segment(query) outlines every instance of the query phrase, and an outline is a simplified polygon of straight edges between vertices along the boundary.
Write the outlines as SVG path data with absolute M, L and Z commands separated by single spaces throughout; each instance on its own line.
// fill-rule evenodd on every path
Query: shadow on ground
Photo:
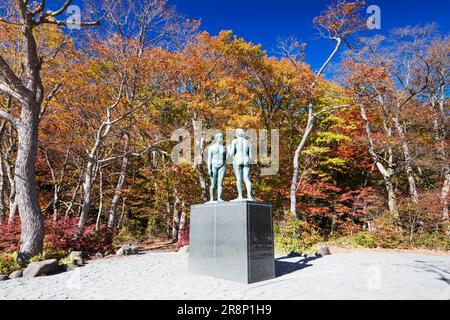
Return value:
M 275 259 L 276 277 L 281 277 L 313 266 L 314 265 L 309 263 L 322 257 L 319 256 L 311 257 L 299 257 L 294 258 L 290 257 L 283 257 Z M 292 259 L 298 259 L 298 261 L 293 262 Z M 284 261 L 288 259 L 290 261 Z
M 441 266 L 439 266 L 435 264 L 424 261 L 418 260 L 414 261 L 419 264 L 416 268 L 422 271 L 433 273 L 437 275 L 438 277 L 437 279 L 446 283 L 450 286 L 450 269 L 445 269 Z

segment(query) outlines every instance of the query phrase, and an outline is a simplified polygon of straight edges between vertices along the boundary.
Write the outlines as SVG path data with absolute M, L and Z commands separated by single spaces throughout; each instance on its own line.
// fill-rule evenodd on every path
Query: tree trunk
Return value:
M 396 196 L 395 194 L 394 187 L 392 182 L 391 175 L 383 166 L 380 162 L 377 162 L 377 167 L 382 174 L 388 198 L 388 207 L 390 212 L 395 218 L 399 219 L 399 215 Z
M 447 151 L 447 141 L 446 143 L 447 130 L 445 125 L 446 121 L 445 120 L 448 115 L 446 113 L 444 107 L 446 99 L 445 90 L 442 86 L 441 91 L 443 92 L 441 98 L 437 101 L 432 99 L 432 104 L 434 111 L 434 123 L 435 137 L 437 148 L 437 156 L 439 160 L 443 163 L 441 172 L 444 181 L 441 192 L 442 219 L 444 223 L 449 223 L 449 204 L 450 182 L 450 168 Z M 445 231 L 447 235 L 450 235 L 450 226 Z
M 172 228 L 172 242 L 175 243 L 178 241 L 179 236 L 180 222 L 182 213 L 181 210 L 181 202 L 178 195 L 177 191 L 175 191 L 175 199 L 173 207 Z
M 108 223 L 107 227 L 109 231 L 115 231 L 115 228 L 117 220 L 117 206 L 121 198 L 122 194 L 122 190 L 125 182 L 126 176 L 127 171 L 129 163 L 129 135 L 127 132 L 124 136 L 125 141 L 125 145 L 124 156 L 123 154 L 121 169 L 118 181 L 115 189 L 113 198 L 111 202 L 110 207 L 108 211 Z
M 4 208 L 4 188 L 5 184 L 4 182 L 4 178 L 3 161 L 1 157 L 0 158 L 0 224 L 3 224 L 4 214 L 5 213 Z M 0 144 L 0 147 L 1 149 L 1 145 Z
M 297 204 L 298 179 L 299 175 L 299 158 L 309 136 L 312 131 L 314 124 L 314 118 L 312 104 L 308 105 L 308 120 L 306 128 L 304 134 L 300 143 L 295 152 L 293 164 L 293 172 L 290 189 L 290 211 L 294 214 L 296 214 Z
M 443 211 L 442 214 L 442 218 L 445 223 L 449 223 L 449 203 L 450 183 L 450 168 L 448 164 L 447 163 L 446 169 L 444 185 L 443 185 L 441 193 L 441 199 Z M 450 233 L 450 230 L 447 230 L 447 233 Z
M 378 171 L 382 173 L 387 193 L 388 199 L 388 205 L 390 213 L 394 215 L 398 220 L 399 216 L 398 211 L 397 200 L 395 194 L 395 190 L 394 186 L 392 182 L 392 175 L 394 172 L 394 153 L 390 141 L 392 138 L 392 128 L 388 124 L 387 114 L 385 112 L 383 119 L 383 127 L 386 135 L 389 142 L 387 147 L 388 161 L 388 169 L 386 170 L 382 164 L 378 160 L 376 164 Z M 375 153 L 373 141 L 369 144 L 372 146 L 372 152 Z M 370 122 L 368 129 L 370 131 Z M 370 134 L 371 138 L 373 136 Z
M 91 208 L 92 194 L 93 190 L 94 176 L 94 170 L 97 164 L 98 160 L 98 154 L 103 144 L 104 140 L 109 133 L 111 128 L 110 122 L 105 122 L 104 121 L 97 131 L 95 142 L 89 154 L 89 158 L 86 166 L 83 183 L 83 202 L 77 230 L 74 237 L 76 239 L 83 235 L 88 216 Z M 108 121 L 110 120 L 110 111 L 108 108 Z
M 393 114 L 392 119 L 401 143 L 402 147 L 403 154 L 405 162 L 405 167 L 408 180 L 410 195 L 414 203 L 418 203 L 419 199 L 413 168 L 413 162 L 411 157 L 410 150 L 406 137 L 405 133 L 401 124 L 397 116 Z
M 6 123 L 7 122 L 3 121 L 0 126 L 0 225 L 3 224 L 4 217 L 5 213 L 4 198 L 4 192 L 5 182 L 3 164 L 2 141 L 1 137 L 5 136 L 4 135 L 4 130 Z
M 179 242 L 181 238 L 182 240 L 181 233 L 185 231 L 186 225 L 186 206 L 184 201 L 181 202 L 180 213 L 180 217 L 178 233 L 178 240 Z
M 308 105 L 308 120 L 306 128 L 304 134 L 300 143 L 296 150 L 293 161 L 293 172 L 290 189 L 290 211 L 294 214 L 296 214 L 297 200 L 298 183 L 299 169 L 299 160 L 301 153 L 312 130 L 314 125 L 315 117 L 313 108 L 314 106 L 311 101 Z M 330 63 L 336 55 L 342 43 L 342 39 L 339 37 L 334 37 L 331 39 L 337 42 L 334 49 L 315 76 L 312 86 L 314 88 L 318 80 L 325 70 Z
M 100 230 L 101 218 L 102 213 L 103 209 L 103 173 L 101 167 L 99 170 L 99 207 L 97 215 L 96 224 L 95 229 L 97 233 Z
M 207 179 L 203 165 L 203 161 L 204 141 L 204 134 L 201 122 L 197 121 L 198 116 L 195 112 L 192 119 L 192 123 L 194 132 L 194 140 L 195 146 L 194 150 L 195 154 L 194 161 L 194 167 L 198 173 L 200 189 L 201 189 L 201 198 L 203 202 L 208 202 Z
M 125 216 L 126 202 L 127 198 L 126 197 L 122 197 L 122 205 L 121 216 L 117 224 L 116 229 L 120 229 L 122 226 L 123 221 Z
M 42 252 L 44 235 L 44 218 L 40 210 L 36 189 L 35 169 L 38 141 L 38 129 L 39 105 L 28 101 L 28 104 L 22 106 L 21 123 L 17 126 L 18 140 L 18 148 L 14 175 L 16 190 L 16 196 L 21 222 L 21 234 L 20 247 L 18 255 L 18 261 L 23 262 L 27 261 L 32 257 Z
M 196 165 L 196 169 L 198 173 L 199 177 L 199 181 L 201 192 L 201 198 L 203 202 L 208 202 L 207 183 L 206 175 L 203 164 L 198 164 L 200 165 Z
M 91 206 L 93 187 L 94 175 L 95 159 L 91 156 L 86 166 L 86 171 L 84 176 L 83 185 L 83 202 L 82 209 L 79 220 L 77 230 L 75 235 L 75 239 L 76 239 L 83 235 L 85 227 Z
M 9 184 L 9 211 L 8 224 L 12 224 L 14 222 L 18 209 L 17 205 L 16 190 L 16 186 L 14 177 L 13 166 L 11 163 L 11 155 L 13 147 L 12 128 L 10 125 L 9 130 L 8 139 L 6 143 L 7 147 L 3 156 L 4 163 Z
M 77 194 L 81 186 L 82 182 L 82 175 L 80 175 L 80 177 L 78 181 L 77 185 L 72 195 L 71 200 L 68 206 L 66 211 L 65 216 L 68 216 L 72 210 L 74 203 L 76 199 Z
M 397 201 L 392 180 L 393 169 L 392 168 L 393 165 L 392 152 L 390 152 L 389 166 L 388 170 L 384 167 L 375 151 L 375 147 L 371 128 L 369 120 L 368 120 L 365 108 L 362 102 L 360 104 L 360 112 L 365 125 L 366 134 L 368 139 L 369 145 L 369 152 L 378 169 L 378 171 L 382 174 L 388 198 L 388 205 L 390 213 L 397 219 L 399 219 L 399 214 L 397 205 Z

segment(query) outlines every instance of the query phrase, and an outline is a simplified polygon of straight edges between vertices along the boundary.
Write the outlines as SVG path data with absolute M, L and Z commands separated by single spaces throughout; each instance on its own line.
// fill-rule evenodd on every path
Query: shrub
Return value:
M 17 251 L 19 246 L 21 229 L 20 228 L 20 224 L 19 219 L 16 219 L 14 223 L 10 224 L 0 224 L 0 253 L 9 253 Z
M 66 250 L 51 248 L 45 248 L 42 254 L 35 256 L 31 259 L 30 258 L 30 263 L 33 262 L 43 261 L 53 259 L 61 260 L 67 256 L 70 253 Z
M 368 248 L 372 248 L 376 247 L 376 241 L 374 235 L 370 233 L 365 231 L 362 231 L 357 233 L 355 237 L 352 239 L 352 243 L 354 246 Z
M 444 234 L 432 233 L 433 234 L 422 233 L 424 234 L 420 234 L 412 244 L 414 246 L 420 248 L 436 250 L 442 250 L 446 251 L 450 250 L 450 241 L 449 237 Z
M 114 247 L 119 247 L 123 244 L 127 243 L 129 244 L 138 242 L 140 238 L 140 235 L 136 233 L 127 226 L 124 226 L 119 230 L 118 234 L 114 237 L 113 244 Z
M 100 251 L 104 252 L 112 248 L 112 244 L 111 235 L 103 228 L 97 232 L 94 225 L 87 226 L 84 235 L 80 238 L 74 241 L 74 235 L 77 228 L 78 218 L 73 218 L 65 217 L 55 221 L 48 219 L 46 222 L 46 230 L 44 241 L 44 252 L 34 259 L 45 259 L 60 258 L 67 254 L 70 250 L 85 251 L 93 253 Z M 0 253 L 9 253 L 16 252 L 19 247 L 21 229 L 19 221 L 9 225 L 0 225 Z
M 275 229 L 275 251 L 285 253 L 294 251 L 299 252 L 309 249 L 314 245 L 324 240 L 323 239 L 318 232 L 315 227 L 312 226 L 305 221 L 300 220 L 290 212 L 286 212 L 284 221 L 281 222 Z
M 179 230 L 178 237 L 177 248 L 179 248 L 189 245 L 189 227 L 185 227 L 184 229 Z
M 97 233 L 93 224 L 86 227 L 83 236 L 76 240 L 73 238 L 77 228 L 78 218 L 73 218 L 65 217 L 57 221 L 48 221 L 46 227 L 45 246 L 48 248 L 62 250 L 67 252 L 72 250 L 89 252 L 92 253 L 109 251 L 112 247 L 112 237 L 103 226 Z
M 382 216 L 374 221 L 376 226 L 376 231 L 374 232 L 374 236 L 375 242 L 377 246 L 382 248 L 389 249 L 399 248 L 403 247 L 405 239 L 401 230 L 397 226 L 397 221 L 394 216 L 387 214 Z
M 8 275 L 13 272 L 21 269 L 21 267 L 17 262 L 17 254 L 15 253 L 10 253 L 6 254 L 0 255 L 0 274 L 3 275 Z

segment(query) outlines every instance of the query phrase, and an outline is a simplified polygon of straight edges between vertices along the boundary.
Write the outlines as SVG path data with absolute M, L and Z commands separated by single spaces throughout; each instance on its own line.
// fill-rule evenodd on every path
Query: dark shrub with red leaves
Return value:
M 68 251 L 72 250 L 79 251 L 84 251 L 92 253 L 108 251 L 112 249 L 112 237 L 103 227 L 96 233 L 95 226 L 91 225 L 86 227 L 84 235 L 76 240 L 73 239 L 77 226 L 78 218 L 73 218 L 65 217 L 55 221 L 48 219 L 46 222 L 44 243 L 46 248 Z M 20 224 L 18 221 L 10 225 L 6 224 L 0 225 L 0 253 L 5 253 L 14 252 L 18 250 L 20 239 Z
M 18 245 L 19 247 L 21 229 L 20 228 L 20 224 L 17 218 L 15 223 L 9 224 L 4 224 L 0 225 L 0 253 L 6 253 L 18 251 Z
M 104 252 L 112 249 L 112 236 L 102 227 L 97 233 L 94 225 L 87 226 L 83 236 L 76 240 L 73 239 L 77 228 L 78 219 L 65 217 L 57 221 L 47 221 L 46 226 L 45 244 L 49 247 L 68 251 L 72 250 L 79 251 L 84 251 L 92 253 L 99 252 Z
M 177 243 L 177 248 L 181 248 L 187 245 L 189 245 L 189 229 L 187 226 L 186 228 L 179 230 L 178 242 Z

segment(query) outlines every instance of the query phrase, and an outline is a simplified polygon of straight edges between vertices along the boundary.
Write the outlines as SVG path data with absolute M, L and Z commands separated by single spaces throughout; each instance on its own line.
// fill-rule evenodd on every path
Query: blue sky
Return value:
M 306 61 L 315 69 L 319 68 L 321 63 L 332 49 L 331 43 L 319 38 L 312 25 L 312 19 L 326 8 L 330 1 L 326 0 L 168 0 L 171 4 L 176 5 L 179 11 L 188 17 L 202 20 L 202 30 L 206 30 L 212 34 L 217 34 L 220 30 L 231 29 L 239 36 L 254 43 L 260 43 L 270 56 L 275 54 L 277 39 L 293 35 L 303 42 L 307 43 Z M 421 24 L 429 22 L 437 22 L 442 33 L 448 33 L 450 29 L 450 0 L 366 0 L 366 5 L 377 5 L 381 8 L 382 26 L 381 31 L 371 31 L 384 33 L 396 27 Z

